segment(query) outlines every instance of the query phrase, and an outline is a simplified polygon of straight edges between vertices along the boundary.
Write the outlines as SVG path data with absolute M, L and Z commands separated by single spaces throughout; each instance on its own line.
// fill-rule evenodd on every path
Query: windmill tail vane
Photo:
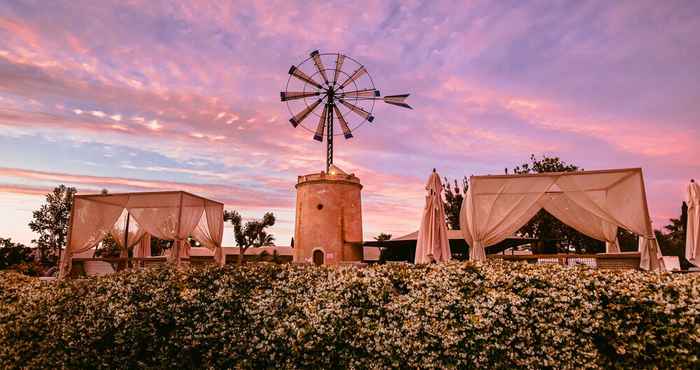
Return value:
M 383 100 L 385 103 L 402 107 L 410 109 L 412 109 L 413 108 L 409 105 L 405 103 L 406 98 L 411 94 L 404 94 L 400 95 L 384 96 Z
M 391 105 L 412 109 L 406 102 L 409 94 L 381 96 L 380 91 L 375 88 L 372 78 L 365 66 L 348 56 L 338 53 L 321 53 L 317 50 L 299 64 L 290 68 L 288 80 L 284 90 L 280 94 L 281 101 L 286 103 L 292 116 L 289 120 L 293 127 L 301 127 L 313 133 L 313 138 L 319 142 L 326 138 L 326 172 L 333 163 L 333 149 L 334 125 L 337 122 L 346 140 L 353 137 L 353 132 L 366 122 L 373 122 L 375 118 L 372 114 L 375 102 L 382 101 Z M 313 116 L 319 117 L 315 128 L 306 126 L 304 121 Z

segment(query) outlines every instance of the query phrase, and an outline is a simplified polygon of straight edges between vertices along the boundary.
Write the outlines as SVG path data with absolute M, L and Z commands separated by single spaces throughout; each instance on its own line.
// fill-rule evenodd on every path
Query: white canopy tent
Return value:
M 697 266 L 700 266 L 700 185 L 692 180 L 688 187 L 687 194 L 688 215 L 686 229 L 686 247 L 685 251 L 686 257 L 690 262 Z
M 460 225 L 465 239 L 470 247 L 470 260 L 485 261 L 485 247 L 496 244 L 516 232 L 540 211 L 544 209 L 563 222 L 590 237 L 606 242 L 607 253 L 620 252 L 616 235 L 619 226 L 640 236 L 638 248 L 641 256 L 640 268 L 647 270 L 664 270 L 663 259 L 654 235 L 648 209 L 641 168 L 626 169 L 511 175 L 471 176 L 467 194 L 460 213 Z
M 60 279 L 68 276 L 72 262 L 72 256 L 95 247 L 109 232 L 122 248 L 131 248 L 139 242 L 146 233 L 165 240 L 173 240 L 177 242 L 170 256 L 172 262 L 179 263 L 181 257 L 189 255 L 189 244 L 185 241 L 189 235 L 212 251 L 218 264 L 223 264 L 224 260 L 221 245 L 223 234 L 223 204 L 182 191 L 84 195 L 75 195 L 71 216 L 67 246 L 61 256 L 60 269 Z

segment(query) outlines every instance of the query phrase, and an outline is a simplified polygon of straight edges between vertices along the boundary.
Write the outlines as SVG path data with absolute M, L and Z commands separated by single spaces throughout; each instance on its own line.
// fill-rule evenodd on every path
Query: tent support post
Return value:
M 175 244 L 174 248 L 176 249 L 172 252 L 176 253 L 175 256 L 175 260 L 176 266 L 180 266 L 180 252 L 181 242 L 180 238 L 181 224 L 182 211 L 183 195 L 184 194 L 180 193 L 179 206 L 178 222 L 176 238 Z
M 61 276 L 61 272 L 62 258 L 60 257 L 68 258 L 69 254 L 68 253 L 71 243 L 74 219 L 76 195 L 74 195 L 72 201 L 72 205 L 70 214 L 69 219 L 69 225 L 68 232 L 65 249 L 67 249 L 62 257 L 61 249 L 59 246 L 58 254 L 59 274 L 59 278 L 62 279 L 66 278 L 68 276 Z M 68 262 L 70 263 L 65 272 L 65 275 L 69 275 L 72 267 L 72 262 Z
M 643 173 L 640 168 L 640 180 L 642 192 L 644 203 L 645 214 L 648 227 L 647 233 L 650 235 L 644 237 L 655 242 L 653 243 L 646 243 L 647 246 L 655 247 L 657 248 L 654 252 L 660 251 L 658 248 L 658 242 L 657 242 L 654 234 L 652 222 L 650 216 L 645 186 L 643 178 Z M 657 261 L 650 261 L 650 269 L 654 270 L 653 269 L 655 262 L 660 262 L 657 260 L 663 256 L 656 256 Z M 661 271 L 666 270 L 662 259 L 659 268 Z M 650 259 L 652 254 L 649 253 Z
M 123 246 L 126 256 L 127 260 L 126 263 L 126 267 L 128 268 L 132 267 L 131 265 L 131 261 L 129 261 L 129 257 L 128 253 L 129 247 L 129 242 L 128 238 L 130 219 L 130 213 L 127 209 L 127 215 L 125 229 L 124 242 Z

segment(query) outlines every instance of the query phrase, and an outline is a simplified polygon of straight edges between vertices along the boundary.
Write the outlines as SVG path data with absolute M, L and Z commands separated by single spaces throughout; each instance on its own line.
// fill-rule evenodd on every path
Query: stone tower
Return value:
M 362 186 L 359 179 L 352 174 L 347 174 L 332 164 L 328 173 L 322 172 L 298 177 L 296 204 L 296 213 L 293 254 L 295 262 L 303 262 L 319 264 L 336 264 L 344 262 L 361 262 L 363 258 L 363 250 L 362 243 L 363 239 L 362 226 L 361 193 Z

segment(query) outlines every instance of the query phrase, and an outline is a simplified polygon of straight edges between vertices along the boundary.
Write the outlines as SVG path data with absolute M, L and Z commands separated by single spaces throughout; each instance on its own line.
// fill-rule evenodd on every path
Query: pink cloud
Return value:
M 38 138 L 67 145 L 96 144 L 140 153 L 129 158 L 135 178 L 119 177 L 119 170 L 99 164 L 108 175 L 93 178 L 69 174 L 94 170 L 57 165 L 49 172 L 23 173 L 15 178 L 39 182 L 75 181 L 85 187 L 113 186 L 139 190 L 181 185 L 237 200 L 251 207 L 289 207 L 295 175 L 323 169 L 323 145 L 312 141 L 308 132 L 292 128 L 277 94 L 287 77 L 286 70 L 316 49 L 347 52 L 367 65 L 382 93 L 411 92 L 412 112 L 380 105 L 375 108 L 376 122 L 357 131 L 354 140 L 337 140 L 336 162 L 357 172 L 365 184 L 367 231 L 409 227 L 408 215 L 422 208 L 422 179 L 435 166 L 448 177 L 499 172 L 520 162 L 532 153 L 556 155 L 590 169 L 618 166 L 644 166 L 647 176 L 652 213 L 673 214 L 682 193 L 674 190 L 700 167 L 697 84 L 689 76 L 698 76 L 698 20 L 690 6 L 653 2 L 645 5 L 580 3 L 562 5 L 522 4 L 515 6 L 479 0 L 463 4 L 371 1 L 361 4 L 316 4 L 288 1 L 258 2 L 249 4 L 174 2 L 166 6 L 148 0 L 119 3 L 51 4 L 52 23 L 44 21 L 45 10 L 30 4 L 22 7 L 0 4 L 0 96 L 1 138 L 29 146 Z M 166 179 L 183 174 L 207 181 L 238 182 L 221 188 L 163 180 L 138 180 L 138 175 Z M 198 172 L 185 164 L 204 160 L 210 167 Z M 238 187 L 244 178 L 266 188 Z M 169 165 L 154 164 L 144 157 L 167 158 Z M 83 14 L 78 28 L 72 15 Z

